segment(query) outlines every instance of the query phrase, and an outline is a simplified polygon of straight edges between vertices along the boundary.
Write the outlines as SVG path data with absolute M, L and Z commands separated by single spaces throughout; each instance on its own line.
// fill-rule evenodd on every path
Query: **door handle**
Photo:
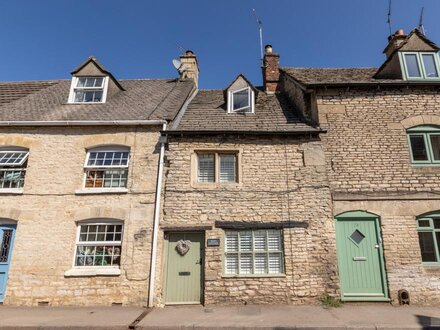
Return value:
M 376 243 L 375 245 L 375 249 L 379 249 L 380 247 L 380 245 Z
M 196 260 L 196 264 L 200 264 L 201 266 L 202 262 L 202 258 L 200 258 L 197 262 Z

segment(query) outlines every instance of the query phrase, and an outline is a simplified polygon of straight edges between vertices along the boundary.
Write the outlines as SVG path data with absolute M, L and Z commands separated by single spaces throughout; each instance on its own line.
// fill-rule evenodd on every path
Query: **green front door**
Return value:
M 348 301 L 381 301 L 388 300 L 388 291 L 386 285 L 386 280 L 382 248 L 379 221 L 378 217 L 372 214 L 364 212 L 348 212 L 336 217 L 336 228 L 337 248 L 339 272 L 341 288 L 341 300 Z
M 202 233 L 183 233 L 166 233 L 167 247 L 167 258 L 165 278 L 165 304 L 201 304 L 202 270 L 202 259 L 204 243 L 204 237 Z

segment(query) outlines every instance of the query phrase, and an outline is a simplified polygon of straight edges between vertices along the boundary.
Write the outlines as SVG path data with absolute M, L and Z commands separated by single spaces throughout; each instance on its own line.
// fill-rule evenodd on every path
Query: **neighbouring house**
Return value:
M 333 203 L 333 215 L 336 225 L 337 256 L 342 299 L 346 301 L 386 301 L 390 299 L 396 304 L 399 299 L 399 290 L 407 290 L 411 303 L 426 304 L 440 304 L 440 70 L 438 53 L 439 48 L 417 29 L 406 35 L 401 29 L 392 35 L 384 51 L 387 59 L 380 68 L 331 69 L 309 68 L 285 68 L 281 69 L 280 88 L 286 93 L 309 122 L 326 130 L 321 136 L 325 151 L 327 168 Z
M 195 88 L 194 79 L 154 79 L 118 80 L 95 59 L 91 57 L 73 71 L 71 80 L 15 82 L 0 82 L 0 303 L 15 305 L 103 305 L 119 304 L 141 306 L 147 304 L 150 276 L 150 261 L 153 232 L 153 219 L 158 220 L 161 213 L 157 206 L 158 172 L 163 143 L 160 139 L 160 132 L 168 121 L 172 120 Z
M 224 90 L 198 90 L 165 131 L 167 141 L 164 201 L 164 214 L 160 224 L 161 238 L 158 248 L 162 266 L 157 268 L 156 277 L 162 281 L 156 284 L 155 305 L 190 304 L 235 304 L 258 303 L 287 304 L 311 302 L 326 293 L 338 295 L 338 283 L 334 225 L 329 182 L 327 178 L 325 157 L 320 134 L 326 132 L 318 126 L 308 124 L 284 91 L 278 89 L 279 77 L 279 57 L 267 46 L 263 70 L 264 86 L 258 89 L 242 75 L 237 76 Z

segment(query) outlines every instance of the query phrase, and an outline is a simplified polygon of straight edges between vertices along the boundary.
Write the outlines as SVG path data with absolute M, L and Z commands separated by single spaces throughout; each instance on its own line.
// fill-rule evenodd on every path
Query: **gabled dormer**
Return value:
M 227 109 L 228 113 L 255 113 L 255 98 L 257 94 L 257 89 L 243 76 L 245 75 L 239 74 L 236 78 L 224 91 L 225 98 L 227 105 Z
M 90 56 L 86 61 L 72 71 L 72 79 L 68 102 L 74 104 L 88 104 L 105 103 L 108 98 L 117 93 L 124 90 L 124 89 L 113 75 L 108 71 L 105 68 L 95 57 Z
M 414 29 L 409 35 L 405 35 L 403 30 L 398 30 L 394 35 L 389 37 L 389 43 L 383 52 L 387 55 L 387 59 L 374 76 L 377 79 L 401 79 L 409 81 L 440 81 L 440 65 L 438 53 L 439 47 L 423 35 L 418 29 Z

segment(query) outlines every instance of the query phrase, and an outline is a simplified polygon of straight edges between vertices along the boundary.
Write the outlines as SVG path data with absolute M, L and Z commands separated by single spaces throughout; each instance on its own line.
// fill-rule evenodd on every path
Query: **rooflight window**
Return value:
M 105 102 L 105 100 L 107 89 L 107 77 L 73 77 L 72 86 L 70 96 L 70 103 L 101 103 Z
M 229 112 L 246 112 L 253 113 L 253 106 L 254 102 L 253 97 L 254 94 L 250 87 L 246 87 L 246 88 L 235 91 L 229 91 L 229 101 L 228 106 Z
M 436 53 L 422 53 L 417 52 L 413 53 L 403 53 L 403 64 L 405 71 L 405 75 L 406 79 L 439 79 L 439 68 L 438 57 Z

